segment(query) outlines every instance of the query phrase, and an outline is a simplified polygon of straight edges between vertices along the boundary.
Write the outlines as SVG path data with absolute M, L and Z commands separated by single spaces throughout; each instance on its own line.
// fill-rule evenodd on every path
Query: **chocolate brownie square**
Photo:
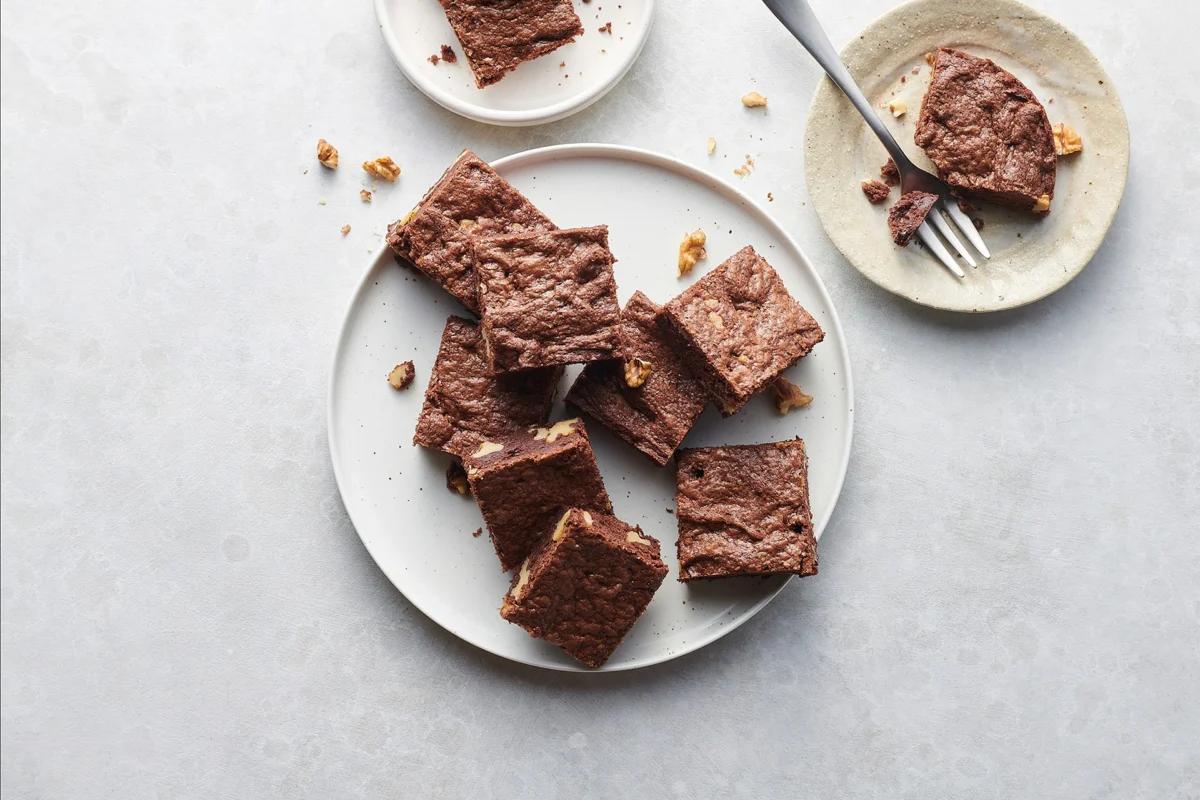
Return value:
M 580 419 L 568 419 L 547 426 L 536 427 L 493 441 L 484 441 L 463 459 L 469 482 L 503 569 L 515 568 L 550 529 L 566 508 L 575 507 L 611 514 L 612 507 L 597 466 L 586 431 Z
M 495 83 L 522 63 L 549 53 L 570 42 L 584 32 L 571 0 L 441 0 L 441 4 L 462 46 L 478 86 L 482 88 Z
M 817 573 L 817 554 L 809 501 L 805 444 L 798 439 L 774 443 L 681 450 L 677 458 L 677 486 L 676 509 L 679 531 L 677 545 L 681 581 L 719 577 L 789 573 L 803 576 Z
M 495 237 L 474 242 L 475 263 L 478 272 L 483 334 L 492 370 L 502 372 L 615 358 L 620 354 L 620 314 L 606 226 Z
M 440 285 L 472 312 L 478 313 L 477 282 L 470 243 L 474 238 L 536 230 L 551 230 L 556 227 L 524 196 L 471 151 L 465 150 L 407 216 L 389 226 L 387 240 L 396 257 L 420 271 Z
M 604 664 L 649 604 L 668 571 L 661 558 L 659 541 L 610 515 L 574 508 L 561 515 L 551 534 L 545 537 L 521 566 L 500 609 L 501 617 L 523 627 L 533 636 L 560 646 L 566 653 L 592 669 Z
M 683 363 L 669 335 L 661 326 L 661 309 L 638 290 L 629 300 L 621 314 L 621 336 L 624 359 L 589 363 L 570 388 L 566 401 L 601 423 L 659 465 L 666 463 L 700 416 L 707 399 L 703 388 Z
M 752 396 L 768 386 L 789 366 L 804 356 L 825 337 L 823 331 L 811 315 L 791 297 L 781 279 L 768 262 L 747 245 L 663 307 L 665 317 L 684 345 L 685 358 L 724 416 L 730 416 L 740 410 Z
M 484 358 L 482 339 L 478 324 L 452 315 L 447 320 L 414 436 L 414 444 L 441 450 L 460 457 L 474 451 L 481 441 L 498 438 L 547 421 L 562 372 L 560 367 L 497 376 L 492 374 Z

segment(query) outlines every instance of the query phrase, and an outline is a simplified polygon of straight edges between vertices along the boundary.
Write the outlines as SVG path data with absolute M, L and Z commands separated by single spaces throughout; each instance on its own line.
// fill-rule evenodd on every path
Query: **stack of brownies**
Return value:
M 820 326 L 789 294 L 775 271 L 752 247 L 745 247 L 661 308 L 639 291 L 619 308 L 606 226 L 560 230 L 525 197 L 470 151 L 464 151 L 411 212 L 388 229 L 388 242 L 399 259 L 438 283 L 481 319 L 448 318 L 414 435 L 414 443 L 449 453 L 465 472 L 503 569 L 516 571 L 499 613 L 591 667 L 602 666 L 645 609 L 667 573 L 658 540 L 615 516 L 581 419 L 548 420 L 564 364 L 585 364 L 565 400 L 661 466 L 669 462 L 710 399 L 724 416 L 735 414 L 824 338 Z M 681 450 L 676 458 L 679 580 L 788 573 L 811 576 L 817 568 L 802 440 L 766 444 Z

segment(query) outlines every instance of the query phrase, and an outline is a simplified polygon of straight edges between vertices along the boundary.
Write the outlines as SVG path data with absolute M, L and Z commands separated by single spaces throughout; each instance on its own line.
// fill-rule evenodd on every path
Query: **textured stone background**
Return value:
M 805 202 L 800 136 L 818 70 L 757 2 L 662 0 L 654 33 L 640 61 L 612 95 L 575 118 L 534 130 L 499 130 L 461 120 L 424 99 L 391 64 L 367 2 L 302 5 L 224 0 L 188 4 L 120 0 L 99 4 L 3 4 L 2 773 L 4 798 L 664 797 L 1193 798 L 1200 796 L 1200 411 L 1200 294 L 1195 33 L 1200 15 L 1191 3 L 1037 0 L 1098 52 L 1127 103 L 1134 152 L 1126 200 L 1098 258 L 1067 290 L 1026 310 L 975 319 L 927 312 L 874 289 L 834 252 Z M 463 145 L 491 158 L 540 144 L 590 140 L 644 145 L 706 166 L 705 136 L 756 153 L 759 167 L 742 186 L 777 198 L 772 209 L 808 249 L 842 313 L 856 370 L 858 429 L 845 494 L 823 541 L 821 576 L 792 586 L 753 622 L 700 653 L 655 668 L 613 676 L 560 675 L 508 664 L 458 642 L 409 606 L 376 569 L 349 525 L 334 485 L 325 442 L 325 388 L 332 343 L 348 296 L 383 232 Z M 839 43 L 890 6 L 890 0 L 814 1 Z M 406 172 L 369 207 L 358 201 L 357 160 L 390 152 Z M 337 143 L 348 164 L 336 177 L 318 170 L 311 154 L 318 135 Z M 737 101 L 751 87 L 771 97 L 770 114 L 745 114 Z

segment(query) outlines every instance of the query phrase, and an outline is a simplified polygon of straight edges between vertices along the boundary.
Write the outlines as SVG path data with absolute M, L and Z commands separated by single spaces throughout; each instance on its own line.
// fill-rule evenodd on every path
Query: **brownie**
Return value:
M 809 501 L 805 444 L 798 439 L 774 443 L 681 450 L 677 458 L 677 499 L 679 580 L 787 573 L 809 576 L 817 572 L 817 554 Z
M 647 607 L 668 571 L 660 556 L 660 541 L 612 516 L 573 507 L 562 514 L 550 532 L 522 564 L 501 607 L 501 617 L 526 629 L 531 635 L 557 645 L 569 655 L 593 669 L 604 664 Z
M 584 32 L 571 0 L 439 0 L 461 44 L 478 86 L 482 88 L 495 83 L 523 63 L 549 53 L 570 42 Z
M 900 246 L 907 246 L 938 200 L 937 195 L 921 191 L 905 192 L 888 211 L 888 225 L 894 242 Z
M 516 568 L 567 507 L 575 507 L 611 514 L 612 507 L 597 466 L 585 428 L 579 419 L 568 419 L 543 427 L 534 427 L 509 436 L 483 442 L 463 459 L 469 482 L 504 570 Z
M 932 57 L 933 72 L 916 127 L 915 142 L 924 149 L 945 182 L 976 198 L 1023 210 L 1039 212 L 1048 211 L 1055 185 L 1056 161 L 1051 124 L 1041 103 L 1021 81 L 988 59 L 949 48 L 939 48 Z
M 886 201 L 890 193 L 890 188 L 888 184 L 881 180 L 874 179 L 861 182 L 861 187 L 863 192 L 871 204 L 879 204 Z
M 893 159 L 889 157 L 885 163 L 880 168 L 880 175 L 886 185 L 891 186 L 899 185 L 901 179 L 898 168 Z
M 545 422 L 548 418 L 561 374 L 561 367 L 494 377 L 484 359 L 482 339 L 478 324 L 453 315 L 447 320 L 413 439 L 414 444 L 441 450 L 460 457 L 474 451 L 481 441 L 498 438 Z
M 552 230 L 555 226 L 532 203 L 471 151 L 465 150 L 407 216 L 389 226 L 386 240 L 399 260 L 414 267 L 439 284 L 471 311 L 478 313 L 477 283 L 470 243 L 475 238 L 534 230 Z
M 789 295 L 781 279 L 767 261 L 747 245 L 663 307 L 664 318 L 684 345 L 684 356 L 693 373 L 698 376 L 723 416 L 731 416 L 824 338 L 824 332 L 810 314 Z
M 502 372 L 615 358 L 620 355 L 619 310 L 606 225 L 490 238 L 473 243 L 480 284 L 479 291 L 483 334 L 492 370 Z
M 681 360 L 672 338 L 662 327 L 661 308 L 639 291 L 633 294 L 622 312 L 620 329 L 624 359 L 589 363 L 568 391 L 566 401 L 602 424 L 659 465 L 666 463 L 700 416 L 706 402 L 705 391 Z M 639 374 L 639 368 L 650 370 Z

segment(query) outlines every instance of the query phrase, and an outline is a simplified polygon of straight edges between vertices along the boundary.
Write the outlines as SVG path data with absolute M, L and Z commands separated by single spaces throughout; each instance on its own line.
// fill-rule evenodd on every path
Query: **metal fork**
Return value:
M 989 250 L 972 222 L 958 206 L 947 184 L 935 176 L 915 166 L 886 127 L 853 79 L 832 45 L 806 0 L 762 0 L 767 7 L 808 51 L 862 116 L 873 133 L 877 136 L 900 172 L 902 193 L 918 190 L 938 195 L 940 199 L 917 231 L 920 240 L 957 278 L 964 278 L 965 274 L 934 232 L 934 227 L 970 266 L 976 267 L 977 263 L 939 211 L 944 211 L 958 228 L 984 258 L 990 258 Z

